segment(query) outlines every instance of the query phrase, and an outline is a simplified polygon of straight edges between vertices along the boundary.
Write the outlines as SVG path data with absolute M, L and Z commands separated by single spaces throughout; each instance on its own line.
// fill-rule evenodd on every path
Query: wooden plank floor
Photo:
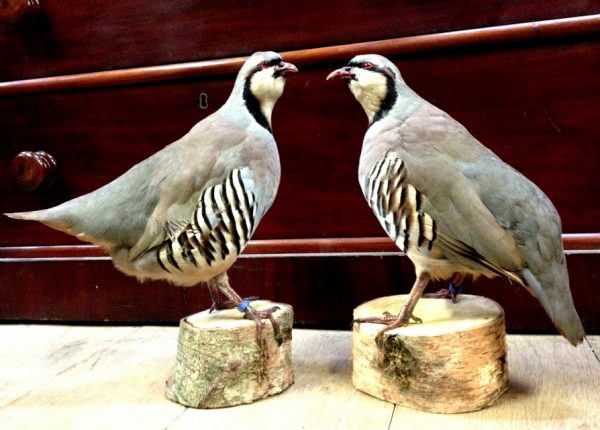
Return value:
M 283 394 L 249 405 L 213 410 L 188 409 L 166 400 L 163 393 L 165 381 L 170 373 L 176 349 L 178 329 L 161 327 L 86 327 L 31 325 L 2 325 L 0 331 L 0 429 L 159 429 L 178 430 L 214 427 L 224 429 L 424 429 L 592 429 L 600 427 L 600 336 L 593 336 L 584 344 L 575 349 L 558 336 L 509 336 L 510 390 L 492 407 L 474 413 L 451 415 L 430 414 L 395 406 L 354 390 L 351 383 L 351 333 L 296 329 L 293 334 L 293 349 L 296 377 L 296 383 Z

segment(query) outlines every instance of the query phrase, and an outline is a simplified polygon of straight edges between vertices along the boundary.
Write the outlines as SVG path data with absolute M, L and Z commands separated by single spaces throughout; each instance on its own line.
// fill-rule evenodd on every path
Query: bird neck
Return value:
M 370 123 L 370 125 L 378 121 L 387 115 L 392 109 L 396 103 L 398 97 L 398 93 L 395 81 L 391 78 L 387 76 L 386 83 L 386 88 L 385 97 L 381 100 L 379 108 L 375 113 Z
M 271 115 L 274 103 L 267 107 L 262 105 L 251 89 L 251 80 L 249 79 L 245 82 L 242 96 L 245 107 L 256 122 L 272 134 L 271 123 Z
M 398 97 L 398 93 L 394 79 L 383 74 L 371 74 L 372 78 L 368 81 L 359 85 L 358 83 L 350 82 L 350 89 L 363 108 L 368 118 L 370 126 L 386 116 L 394 106 Z

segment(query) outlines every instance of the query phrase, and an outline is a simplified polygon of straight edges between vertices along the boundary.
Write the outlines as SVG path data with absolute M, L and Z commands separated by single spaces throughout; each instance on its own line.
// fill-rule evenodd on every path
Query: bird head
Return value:
M 236 82 L 236 86 L 243 87 L 242 96 L 246 107 L 259 124 L 271 131 L 271 116 L 273 108 L 275 104 L 282 94 L 284 89 L 286 78 L 290 73 L 294 73 L 298 71 L 295 65 L 283 61 L 281 56 L 277 53 L 270 51 L 265 52 L 256 52 L 247 59 L 240 71 Z
M 402 78 L 398 69 L 391 61 L 381 55 L 373 54 L 355 56 L 346 66 L 334 71 L 327 76 L 327 80 L 336 78 L 345 80 L 354 96 L 364 109 L 371 123 L 383 118 L 395 104 L 397 97 L 397 83 L 402 82 Z

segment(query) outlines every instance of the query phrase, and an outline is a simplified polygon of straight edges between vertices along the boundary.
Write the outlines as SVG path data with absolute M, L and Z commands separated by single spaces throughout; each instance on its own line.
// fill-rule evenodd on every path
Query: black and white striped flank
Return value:
M 255 229 L 255 220 L 257 208 L 256 197 L 253 191 L 253 183 L 250 169 L 233 169 L 222 183 L 207 188 L 202 192 L 190 223 L 174 238 L 164 242 L 156 248 L 156 258 L 161 268 L 165 271 L 171 273 L 192 271 L 204 269 L 229 258 L 236 258 L 242 251 Z
M 395 154 L 390 152 L 374 164 L 366 178 L 364 189 L 366 200 L 382 226 L 388 235 L 405 254 L 410 250 L 418 250 L 423 253 L 430 251 L 436 239 L 436 222 L 422 210 L 423 195 L 408 182 L 405 163 Z

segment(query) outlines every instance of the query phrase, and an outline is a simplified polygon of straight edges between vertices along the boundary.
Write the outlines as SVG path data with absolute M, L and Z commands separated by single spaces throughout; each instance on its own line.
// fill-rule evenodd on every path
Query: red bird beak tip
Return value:
M 286 77 L 288 74 L 293 73 L 297 73 L 298 69 L 294 64 L 286 62 L 284 62 L 278 67 L 277 72 L 280 76 Z
M 332 72 L 327 76 L 326 80 L 329 80 L 334 78 L 350 80 L 355 78 L 355 76 L 348 67 L 343 67 Z

